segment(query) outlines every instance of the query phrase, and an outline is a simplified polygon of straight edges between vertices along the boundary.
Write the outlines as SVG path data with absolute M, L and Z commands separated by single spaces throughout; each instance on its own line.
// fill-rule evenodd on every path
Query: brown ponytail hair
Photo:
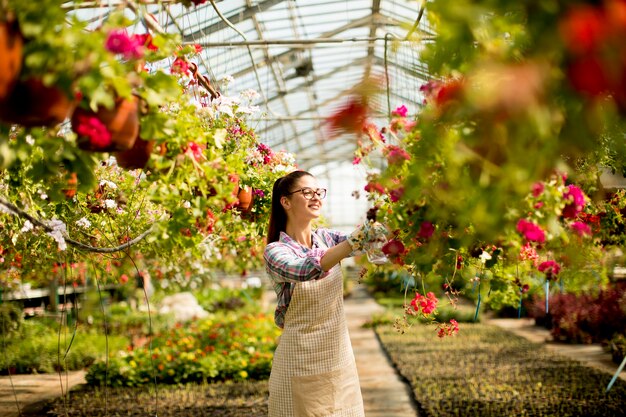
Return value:
M 287 215 L 280 201 L 283 196 L 287 196 L 293 189 L 296 182 L 301 178 L 305 176 L 312 176 L 311 174 L 305 171 L 294 171 L 289 174 L 276 180 L 273 187 L 270 217 L 268 231 L 267 244 L 278 241 L 280 237 L 280 232 L 286 231 Z

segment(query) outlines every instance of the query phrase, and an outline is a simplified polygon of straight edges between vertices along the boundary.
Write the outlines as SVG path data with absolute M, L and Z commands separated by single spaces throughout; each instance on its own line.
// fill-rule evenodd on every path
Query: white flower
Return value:
M 101 180 L 99 184 L 101 187 L 104 186 L 108 187 L 112 189 L 116 189 L 118 188 L 116 184 L 114 182 L 106 180 Z
M 234 83 L 235 80 L 233 76 L 231 75 L 226 75 L 222 77 L 220 81 L 226 86 L 231 84 Z
M 59 250 L 63 251 L 66 250 L 67 246 L 64 236 L 66 233 L 66 226 L 64 222 L 58 219 L 54 219 L 46 222 L 46 225 L 53 229 L 49 232 L 46 233 L 50 236 L 57 242 Z
M 481 259 L 482 263 L 484 263 L 488 260 L 492 259 L 492 257 L 488 252 L 484 251 L 483 251 L 479 257 Z
M 255 105 L 250 105 L 252 106 L 242 106 L 238 107 L 237 112 L 239 113 L 248 114 L 252 114 L 257 113 L 260 109 L 260 107 Z
M 115 200 L 110 199 L 106 199 L 104 202 L 105 207 L 111 209 L 117 208 L 117 204 L 115 201 Z
M 191 208 L 191 205 L 189 201 L 185 200 L 183 203 L 183 207 L 187 209 Z
M 29 134 L 30 135 L 26 135 L 25 140 L 27 144 L 31 146 L 35 144 L 35 141 L 33 137 Z
M 240 96 L 243 98 L 245 98 L 251 101 L 256 99 L 260 97 L 260 94 L 256 91 L 252 89 L 247 89 L 240 92 Z
M 80 227 L 85 228 L 85 229 L 91 227 L 91 222 L 85 217 L 80 218 L 82 219 L 77 220 L 75 224 Z
M 40 196 L 43 200 L 47 200 L 48 199 L 48 195 L 44 192 L 43 191 L 40 195 Z
M 20 231 L 23 233 L 25 233 L 33 229 L 34 227 L 32 223 L 28 220 L 25 221 L 24 225 Z

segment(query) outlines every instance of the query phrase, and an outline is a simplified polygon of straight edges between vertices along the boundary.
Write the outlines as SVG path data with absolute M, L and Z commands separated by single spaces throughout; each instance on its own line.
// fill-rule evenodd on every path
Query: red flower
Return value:
M 148 33 L 143 33 L 145 34 L 136 34 L 132 35 L 132 39 L 140 45 L 141 45 L 152 51 L 157 51 L 158 47 L 152 42 L 153 40 L 152 36 Z
M 608 33 L 608 27 L 605 13 L 601 10 L 595 7 L 588 5 L 580 5 L 572 8 L 565 16 L 559 27 L 561 36 L 564 41 L 566 47 L 572 52 L 576 54 L 580 54 L 589 52 L 593 50 L 605 40 Z
M 400 200 L 404 194 L 404 187 L 399 187 L 389 191 L 389 195 L 391 202 L 396 202 Z
M 177 57 L 172 64 L 170 70 L 172 74 L 177 74 L 188 75 L 190 74 L 189 65 L 187 61 L 179 57 Z
M 433 224 L 431 222 L 425 221 L 420 225 L 420 228 L 418 232 L 418 236 L 421 238 L 427 239 L 431 237 L 433 234 L 435 229 Z
M 376 192 L 380 194 L 384 194 L 385 192 L 385 188 L 382 184 L 369 181 L 364 188 L 364 190 L 371 193 L 372 192 Z
M 382 252 L 387 256 L 393 257 L 398 256 L 404 254 L 405 250 L 404 244 L 400 241 L 395 239 L 390 239 L 382 248 Z
M 561 268 L 559 264 L 552 260 L 548 260 L 550 261 L 545 261 L 540 264 L 539 263 L 538 269 L 540 272 L 544 272 L 548 278 L 552 276 L 556 276 L 560 272 L 560 268 Z
M 438 303 L 438 299 L 436 297 L 433 292 L 429 292 L 425 295 L 427 296 L 423 296 L 417 292 L 414 298 L 411 302 L 411 305 L 416 312 L 418 312 L 421 310 L 424 315 L 428 315 L 435 311 Z
M 360 134 L 366 126 L 367 115 L 369 108 L 365 100 L 359 97 L 352 97 L 346 104 L 341 107 L 327 119 L 329 130 L 329 134 L 332 138 L 342 133 L 355 133 Z
M 78 135 L 88 138 L 93 147 L 102 149 L 108 147 L 111 143 L 111 134 L 103 123 L 95 116 L 87 116 L 82 114 L 77 116 L 78 126 L 75 127 L 75 130 Z

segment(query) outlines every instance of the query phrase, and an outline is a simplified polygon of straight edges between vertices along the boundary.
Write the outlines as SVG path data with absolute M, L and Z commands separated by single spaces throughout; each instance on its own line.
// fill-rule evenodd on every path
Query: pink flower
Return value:
M 190 75 L 189 65 L 188 62 L 183 59 L 179 57 L 177 57 L 172 64 L 170 70 L 172 74 Z
M 398 107 L 393 111 L 392 112 L 392 116 L 406 117 L 408 112 L 408 110 L 406 106 L 404 105 L 402 105 Z
M 541 273 L 542 272 L 546 273 L 547 277 L 558 275 L 560 271 L 560 265 L 554 261 L 552 260 L 548 260 L 550 261 L 545 261 L 540 264 L 539 263 L 538 269 Z
M 426 239 L 430 238 L 433 234 L 435 229 L 433 224 L 431 222 L 425 221 L 421 223 L 420 228 L 418 232 L 418 237 Z
M 519 256 L 520 260 L 530 260 L 534 262 L 538 260 L 538 255 L 535 248 L 528 242 L 526 244 L 521 247 Z
M 94 148 L 101 149 L 108 147 L 111 143 L 111 134 L 106 127 L 97 117 L 93 116 L 79 115 L 77 118 L 78 124 L 75 128 L 76 133 L 80 136 L 87 137 L 90 143 Z
M 376 192 L 380 194 L 384 194 L 385 193 L 385 189 L 383 185 L 379 183 L 372 182 L 370 181 L 364 188 L 364 190 L 371 193 L 372 192 Z
M 389 195 L 391 202 L 396 202 L 400 200 L 404 194 L 404 187 L 399 187 L 389 191 Z
M 112 53 L 123 55 L 125 59 L 140 58 L 143 56 L 143 43 L 139 38 L 129 37 L 125 30 L 114 30 L 109 33 L 105 44 L 105 48 Z
M 589 225 L 583 222 L 577 221 L 578 222 L 573 222 L 570 226 L 572 230 L 573 230 L 580 236 L 590 235 L 592 234 Z
M 203 152 L 204 148 L 205 147 L 194 142 L 189 142 L 187 149 L 185 150 L 185 154 L 189 156 L 194 158 L 197 162 L 204 158 Z
M 455 319 L 451 319 L 449 324 L 442 324 L 437 327 L 438 331 L 437 334 L 439 338 L 442 338 L 446 336 L 452 336 L 458 333 L 459 331 L 459 327 L 458 323 Z
M 537 197 L 541 195 L 543 192 L 545 188 L 545 186 L 542 182 L 538 182 L 532 185 L 532 193 L 533 197 Z
M 384 148 L 383 153 L 387 155 L 388 163 L 391 165 L 402 163 L 406 160 L 410 160 L 411 156 L 402 148 L 398 146 L 394 145 L 389 145 Z
M 569 185 L 567 189 L 563 195 L 564 200 L 568 201 L 568 204 L 564 208 L 562 213 L 564 218 L 574 218 L 583 210 L 585 203 L 585 197 L 582 191 L 577 186 L 573 185 Z
M 356 157 L 356 155 L 353 159 L 352 163 L 353 165 L 357 165 L 360 164 L 360 163 L 362 159 L 360 157 Z
M 545 242 L 545 232 L 539 226 L 532 222 L 524 219 L 520 219 L 517 224 L 517 231 L 521 233 L 527 240 L 531 241 L 535 241 L 541 243 Z

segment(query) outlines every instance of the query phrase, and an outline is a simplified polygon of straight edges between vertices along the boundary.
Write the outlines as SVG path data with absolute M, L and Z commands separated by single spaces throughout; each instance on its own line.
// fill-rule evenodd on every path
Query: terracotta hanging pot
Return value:
M 15 21 L 0 22 L 0 101 L 4 99 L 11 91 L 19 76 L 21 69 L 22 61 L 23 39 Z
M 79 107 L 74 112 L 72 116 L 72 129 L 79 135 L 78 144 L 79 148 L 89 151 L 101 152 L 125 151 L 132 148 L 138 136 L 139 130 L 139 102 L 137 96 L 130 99 L 117 99 L 114 109 L 100 108 L 95 112 Z M 85 136 L 85 131 L 98 131 L 99 139 L 96 140 L 94 136 Z M 106 128 L 110 135 L 109 140 L 102 140 L 102 128 Z M 89 124 L 85 130 L 85 124 Z
M 249 211 L 252 207 L 253 199 L 253 195 L 252 188 L 248 186 L 239 187 L 237 197 L 239 201 L 238 207 L 240 211 L 244 212 Z
M 40 79 L 32 78 L 27 80 L 17 82 L 6 100 L 0 102 L 0 120 L 12 124 L 17 124 L 28 127 L 43 126 L 51 126 L 58 125 L 70 116 L 76 105 L 76 101 L 68 96 L 65 92 L 54 86 L 46 86 Z
M 137 138 L 132 148 L 128 150 L 120 152 L 116 152 L 115 155 L 118 165 L 127 169 L 139 169 L 144 168 L 148 161 L 154 147 L 154 141 L 147 141 L 140 138 Z

